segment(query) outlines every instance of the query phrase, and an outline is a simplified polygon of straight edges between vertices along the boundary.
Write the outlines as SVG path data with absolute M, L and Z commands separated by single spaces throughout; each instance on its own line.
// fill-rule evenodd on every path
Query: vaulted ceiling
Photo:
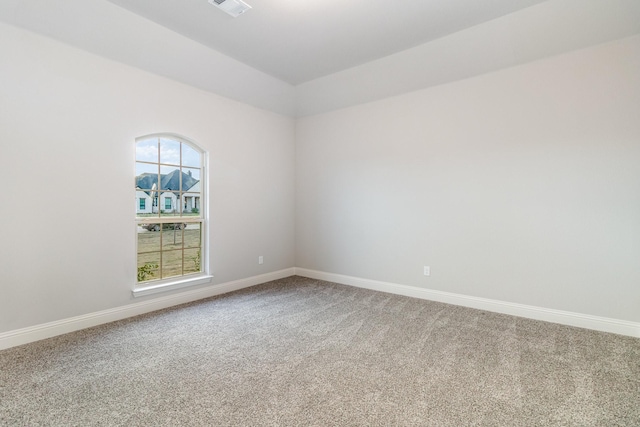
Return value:
M 384 0 L 246 0 L 253 8 L 235 19 L 203 0 L 3 0 L 0 4 L 0 22 L 24 28 L 90 52 L 233 99 L 282 114 L 300 116 L 319 113 L 462 79 L 640 33 L 640 0 L 432 0 L 392 1 Z
M 214 7 L 205 0 L 108 0 L 114 3 L 290 84 L 296 85 L 402 51 L 544 1 L 538 0 L 422 0 L 415 1 L 358 0 L 246 0 L 253 8 L 237 18 L 233 18 Z

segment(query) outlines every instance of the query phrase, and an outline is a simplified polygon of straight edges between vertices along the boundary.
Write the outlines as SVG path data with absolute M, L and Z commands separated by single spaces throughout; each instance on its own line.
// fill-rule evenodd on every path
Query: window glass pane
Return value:
M 157 186 L 158 178 L 158 166 L 142 163 L 136 163 L 136 187 L 142 189 L 149 190 L 153 188 L 154 184 Z
M 137 230 L 138 246 L 137 250 L 139 254 L 142 253 L 160 251 L 160 233 L 156 230 L 160 230 L 160 225 L 156 223 L 147 223 L 138 225 Z
M 182 172 L 183 170 L 183 178 L 185 182 L 185 187 L 186 187 L 185 191 L 193 191 L 195 190 L 190 190 L 190 186 L 191 187 L 200 181 L 201 177 L 201 169 L 197 168 L 191 168 L 183 167 Z
M 175 212 L 177 216 L 181 216 L 182 215 L 183 205 L 183 193 L 181 192 L 176 194 L 176 198 L 175 201 L 176 205 L 175 208 Z
M 162 277 L 165 278 L 178 276 L 182 275 L 182 260 L 183 252 L 180 248 L 179 250 L 167 250 L 162 252 Z
M 136 142 L 136 161 L 158 162 L 158 142 L 157 138 Z
M 152 204 L 151 206 L 152 201 L 148 193 L 144 191 L 138 190 L 135 195 L 136 211 L 136 216 L 139 217 L 153 216 L 152 209 Z
M 178 141 L 162 138 L 160 140 L 160 163 L 176 165 L 180 165 L 180 144 Z
M 182 204 L 183 216 L 199 216 L 201 211 L 200 202 L 200 193 L 187 192 L 182 194 Z
M 136 213 L 138 217 L 143 216 L 151 216 L 158 213 L 157 204 L 155 201 L 157 198 L 158 166 L 141 163 L 136 163 L 136 203 Z
M 146 281 L 160 278 L 160 251 L 160 235 L 156 232 L 148 231 L 144 226 L 138 226 L 138 230 L 137 234 L 138 240 L 138 258 L 137 262 L 138 272 L 138 281 Z
M 139 282 L 143 282 L 151 280 L 155 280 L 160 279 L 160 252 L 151 252 L 153 253 L 138 254 L 137 265 L 137 277 Z
M 172 216 L 176 215 L 175 208 L 177 198 L 173 192 L 163 192 L 160 196 L 159 204 L 161 216 Z
M 201 248 L 201 242 L 202 238 L 201 233 L 201 223 L 188 223 L 186 228 L 184 230 L 184 246 L 187 248 Z
M 184 274 L 197 273 L 201 271 L 201 252 L 200 248 L 195 249 L 184 249 Z
M 181 249 L 183 246 L 183 228 L 186 226 L 182 223 L 167 223 L 163 225 L 162 230 L 162 250 L 166 250 Z
M 183 143 L 182 146 L 182 166 L 188 166 L 197 168 L 201 168 L 201 154 L 187 144 Z
M 169 166 L 161 166 L 160 169 L 161 190 L 180 191 L 180 188 L 183 183 L 183 174 L 181 174 L 179 167 Z

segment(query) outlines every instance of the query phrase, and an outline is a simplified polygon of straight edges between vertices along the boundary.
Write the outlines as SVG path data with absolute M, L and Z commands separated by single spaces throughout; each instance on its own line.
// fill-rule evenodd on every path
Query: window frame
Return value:
M 138 267 L 139 251 L 139 236 L 141 225 L 151 223 L 150 219 L 161 227 L 161 233 L 166 224 L 184 223 L 189 224 L 199 224 L 200 230 L 200 272 L 185 273 L 183 264 L 181 275 L 142 281 L 137 281 L 139 276 L 135 275 L 132 291 L 135 297 L 142 296 L 192 286 L 211 283 L 213 276 L 209 273 L 208 202 L 208 153 L 192 140 L 173 133 L 156 133 L 136 138 L 134 142 L 134 191 L 145 191 L 137 187 L 138 165 L 144 164 L 158 167 L 159 177 L 163 167 L 177 168 L 182 172 L 184 167 L 190 170 L 199 169 L 200 173 L 199 185 L 200 193 L 191 192 L 181 189 L 175 203 L 172 199 L 168 200 L 172 204 L 171 213 L 164 212 L 160 202 L 161 189 L 156 190 L 156 194 L 151 196 L 152 213 L 157 216 L 141 216 L 139 210 L 134 208 L 135 248 L 135 263 Z M 161 140 L 168 140 L 180 143 L 181 148 L 183 143 L 199 154 L 200 160 L 199 168 L 184 163 L 181 153 L 179 164 L 162 163 L 160 148 Z M 136 151 L 139 143 L 154 139 L 158 141 L 158 155 L 157 162 L 152 162 L 145 160 L 139 160 Z M 192 212 L 185 212 L 182 207 L 185 194 L 194 195 L 199 194 L 199 210 L 195 216 Z M 162 261 L 162 254 L 172 250 L 164 249 L 161 236 L 158 253 Z M 183 263 L 185 258 L 185 250 L 194 248 L 185 247 L 184 240 L 181 247 Z M 157 269 L 162 273 L 162 266 L 161 261 Z M 153 212 L 155 207 L 158 212 Z

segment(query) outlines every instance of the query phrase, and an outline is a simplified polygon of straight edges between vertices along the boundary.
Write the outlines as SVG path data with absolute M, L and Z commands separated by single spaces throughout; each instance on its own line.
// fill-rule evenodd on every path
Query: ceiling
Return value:
M 365 103 L 460 80 L 640 34 L 640 0 L 414 0 L 399 2 L 375 0 L 246 0 L 253 8 L 235 19 L 203 0 L 0 0 L 0 32 L 7 24 L 45 37 L 39 41 L 51 51 L 61 48 L 56 42 L 239 102 L 292 117 L 302 117 Z M 36 42 L 27 35 L 8 31 L 18 44 Z
M 237 18 L 233 18 L 204 0 L 108 0 L 130 11 L 292 85 L 297 85 L 402 51 L 545 1 L 541 0 L 422 0 L 405 1 L 373 0 L 245 0 L 253 8 Z

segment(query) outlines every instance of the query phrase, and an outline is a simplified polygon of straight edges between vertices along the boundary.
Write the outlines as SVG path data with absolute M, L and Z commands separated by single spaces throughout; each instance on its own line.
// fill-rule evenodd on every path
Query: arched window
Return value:
M 204 191 L 205 181 L 205 152 L 188 139 L 168 134 L 161 134 L 137 138 L 136 143 L 136 166 L 135 187 L 136 198 L 137 284 L 144 287 L 183 282 L 182 278 L 197 278 L 206 274 L 205 252 L 206 248 L 205 239 L 206 234 L 205 209 L 207 205 Z

